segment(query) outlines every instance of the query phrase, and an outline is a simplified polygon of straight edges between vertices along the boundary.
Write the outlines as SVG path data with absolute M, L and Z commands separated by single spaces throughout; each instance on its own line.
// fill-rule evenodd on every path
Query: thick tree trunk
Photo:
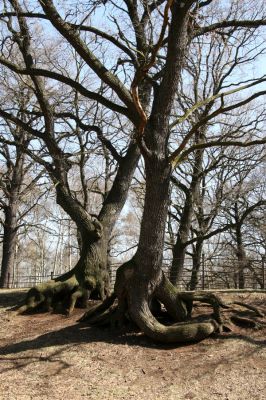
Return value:
M 169 202 L 169 186 L 171 170 L 170 167 L 166 161 L 153 156 L 145 161 L 146 165 L 146 190 L 143 215 L 142 220 L 138 248 L 135 257 L 136 262 L 141 267 L 141 272 L 150 275 L 154 272 L 156 274 L 159 269 L 161 268 L 164 243 L 165 226 Z
M 72 197 L 67 184 L 58 184 L 56 188 L 57 192 L 57 202 L 67 213 L 76 224 L 79 233 L 81 249 L 79 261 L 73 269 L 52 281 L 39 285 L 28 292 L 24 305 L 18 311 L 23 312 L 43 306 L 47 310 L 57 307 L 57 303 L 63 303 L 63 307 L 69 315 L 72 312 L 78 298 L 84 306 L 87 299 L 91 296 L 104 300 L 105 296 L 110 293 L 110 281 L 107 266 L 108 242 L 114 225 L 124 205 L 132 178 L 139 158 L 139 150 L 135 143 L 132 142 L 125 157 L 121 160 L 115 181 L 103 205 L 97 220 L 92 221 L 89 215 L 79 202 Z
M 140 327 L 142 331 L 155 340 L 167 342 L 188 341 L 200 340 L 207 336 L 216 330 L 218 326 L 217 322 L 213 320 L 202 323 L 185 323 L 178 325 L 170 326 L 165 326 L 158 322 L 151 312 L 150 306 L 154 300 L 158 300 L 163 303 L 167 311 L 176 322 L 185 321 L 188 316 L 188 305 L 185 299 L 180 296 L 177 290 L 164 275 L 161 270 L 164 241 L 165 226 L 168 209 L 169 193 L 169 186 L 171 170 L 165 161 L 153 157 L 150 159 L 146 159 L 146 188 L 145 203 L 143 215 L 138 249 L 132 261 L 128 263 L 122 268 L 117 277 L 115 290 L 121 305 L 125 300 L 125 287 L 126 289 L 126 301 L 129 313 L 133 321 Z
M 152 157 L 146 160 L 146 188 L 145 203 L 138 249 L 134 257 L 118 269 L 113 296 L 107 299 L 105 303 L 85 314 L 83 321 L 87 320 L 91 323 L 104 323 L 106 319 L 106 310 L 113 302 L 116 296 L 118 300 L 118 307 L 111 315 L 112 323 L 120 323 L 127 311 L 131 319 L 140 327 L 142 331 L 154 340 L 165 342 L 184 342 L 200 340 L 208 336 L 217 329 L 220 321 L 219 310 L 220 302 L 215 296 L 209 295 L 194 298 L 194 294 L 180 294 L 164 275 L 161 268 L 164 242 L 165 223 L 168 209 L 168 195 L 170 175 L 170 166 L 164 161 Z M 188 309 L 194 300 L 205 300 L 213 305 L 218 322 L 213 319 L 203 322 L 185 322 L 188 316 Z M 168 313 L 175 322 L 184 322 L 170 326 L 161 325 L 152 313 L 150 307 L 155 300 L 163 303 Z
M 13 267 L 15 256 L 15 250 L 17 238 L 17 208 L 16 204 L 11 204 L 6 206 L 4 210 L 5 219 L 4 222 L 4 230 L 3 239 L 2 258 L 1 269 L 0 286 L 1 288 L 8 287 L 9 283 L 9 279 L 12 275 Z
M 189 7 L 174 2 L 171 9 L 172 15 L 172 20 L 168 38 L 168 50 L 165 71 L 160 87 L 155 94 L 151 115 L 145 130 L 145 145 L 147 149 L 144 155 L 145 162 L 146 184 L 145 200 L 138 247 L 135 257 L 118 269 L 115 286 L 115 294 L 118 298 L 118 308 L 115 318 L 120 318 L 127 309 L 131 318 L 147 335 L 156 340 L 167 342 L 197 340 L 207 336 L 217 328 L 217 324 L 214 320 L 206 323 L 186 324 L 168 327 L 160 324 L 152 314 L 150 308 L 153 300 L 158 300 L 162 302 L 169 313 L 176 321 L 184 320 L 187 314 L 185 303 L 179 296 L 177 290 L 165 277 L 161 269 L 164 244 L 165 227 L 168 209 L 169 195 L 169 186 L 171 171 L 167 150 L 169 133 L 168 127 L 170 115 L 186 49 L 187 41 L 188 13 Z M 110 305 L 109 300 L 106 304 L 100 307 L 101 312 Z
M 80 286 L 88 290 L 91 294 L 94 292 L 103 300 L 110 291 L 109 282 L 109 276 L 106 269 L 107 261 L 107 249 L 106 251 L 107 240 L 99 230 L 99 239 L 94 241 L 91 240 L 91 232 L 82 232 L 82 245 L 80 257 L 77 263 L 73 269 L 55 279 L 55 282 L 64 281 L 74 276 Z
M 78 300 L 82 307 L 86 307 L 86 303 L 91 295 L 97 296 L 103 301 L 110 293 L 110 284 L 109 275 L 106 269 L 106 256 L 107 252 L 106 247 L 107 240 L 103 236 L 101 225 L 98 222 L 95 226 L 94 238 L 91 231 L 87 231 L 83 229 L 81 232 L 82 240 L 82 246 L 79 260 L 73 269 L 60 276 L 55 279 L 39 285 L 29 290 L 26 297 L 24 305 L 18 309 L 19 313 L 41 308 L 46 311 L 60 308 L 69 315 L 73 310 Z
M 15 258 L 15 250 L 17 238 L 18 222 L 18 206 L 20 199 L 21 191 L 21 187 L 25 173 L 24 169 L 25 155 L 19 146 L 16 150 L 16 156 L 14 164 L 7 162 L 7 174 L 6 178 L 7 184 L 6 190 L 7 196 L 7 202 L 3 208 L 5 217 L 4 224 L 4 229 L 2 253 L 1 275 L 0 280 L 0 287 L 6 287 L 8 283 L 8 277 L 12 270 Z M 20 144 L 27 147 L 28 141 L 24 133 L 18 130 Z

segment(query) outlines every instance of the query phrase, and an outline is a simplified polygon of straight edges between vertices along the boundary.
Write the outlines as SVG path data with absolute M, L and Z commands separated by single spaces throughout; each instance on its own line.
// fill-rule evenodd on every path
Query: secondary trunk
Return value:
M 18 312 L 21 313 L 41 308 L 46 311 L 50 311 L 54 309 L 64 311 L 69 315 L 73 310 L 77 302 L 83 307 L 86 307 L 86 303 L 90 296 L 93 294 L 103 300 L 110 294 L 110 286 L 109 275 L 106 269 L 106 241 L 103 235 L 102 226 L 98 223 L 94 223 L 95 227 L 94 234 L 91 230 L 81 229 L 82 244 L 80 257 L 75 267 L 71 270 L 53 280 L 41 284 L 29 290 L 26 297 L 24 305 L 19 308 Z
M 69 315 L 73 310 L 77 300 L 85 306 L 86 301 L 91 295 L 95 298 L 99 298 L 103 300 L 110 292 L 110 281 L 107 267 L 108 245 L 113 227 L 124 205 L 132 178 L 139 158 L 139 152 L 138 148 L 134 142 L 132 142 L 125 157 L 121 159 L 117 174 L 111 189 L 103 204 L 97 220 L 92 221 L 89 215 L 79 202 L 72 197 L 67 184 L 58 184 L 56 188 L 57 194 L 57 202 L 67 213 L 76 224 L 79 233 L 81 249 L 80 258 L 75 266 L 72 270 L 50 282 L 38 286 L 29 292 L 25 301 L 26 304 L 20 308 L 19 312 L 23 312 L 43 306 L 47 310 L 57 307 L 57 303 L 63 303 L 63 307 Z

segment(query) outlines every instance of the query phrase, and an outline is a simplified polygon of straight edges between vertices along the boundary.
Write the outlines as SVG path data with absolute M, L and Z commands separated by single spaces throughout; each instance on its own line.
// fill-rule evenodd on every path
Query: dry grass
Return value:
M 154 343 L 140 334 L 132 332 L 123 335 L 103 329 L 89 328 L 76 322 L 79 317 L 83 314 L 83 310 L 76 310 L 70 318 L 54 314 L 45 314 L 18 316 L 8 309 L 22 297 L 24 291 L 1 291 L 0 292 L 0 371 L 1 375 L 0 386 L 0 400 L 57 399 L 112 399 L 179 400 L 186 399 L 261 400 L 265 399 L 265 329 L 257 331 L 246 329 L 240 329 L 216 338 L 210 338 L 200 343 L 183 346 L 165 346 Z M 263 309 L 266 294 L 226 294 L 222 296 L 227 300 L 244 300 Z

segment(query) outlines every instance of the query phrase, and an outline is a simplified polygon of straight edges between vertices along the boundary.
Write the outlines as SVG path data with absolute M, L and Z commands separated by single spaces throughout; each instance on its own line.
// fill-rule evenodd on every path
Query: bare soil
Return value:
M 209 338 L 199 343 L 184 345 L 164 345 L 153 342 L 138 332 L 123 333 L 106 329 L 92 328 L 76 321 L 85 311 L 76 309 L 71 317 L 54 314 L 41 314 L 18 316 L 9 310 L 23 297 L 25 292 L 17 290 L 0 290 L 0 400 L 57 399 L 107 399 L 181 400 L 186 399 L 207 400 L 261 400 L 266 399 L 265 374 L 266 368 L 265 336 L 266 328 L 265 320 L 261 319 L 261 330 L 236 328 L 231 332 Z M 256 306 L 265 313 L 265 294 L 222 294 L 224 301 L 243 301 Z M 212 312 L 205 306 L 205 312 Z

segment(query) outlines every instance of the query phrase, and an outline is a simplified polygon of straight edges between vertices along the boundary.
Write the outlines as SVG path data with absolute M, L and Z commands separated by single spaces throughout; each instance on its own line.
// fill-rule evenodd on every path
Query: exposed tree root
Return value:
M 54 279 L 36 286 L 30 289 L 27 294 L 23 305 L 18 309 L 18 313 L 23 313 L 40 309 L 47 311 L 58 311 L 58 306 L 61 305 L 62 311 L 69 315 L 77 304 L 85 308 L 87 305 L 87 301 L 91 295 L 96 294 L 103 301 L 110 293 L 110 280 L 108 272 L 106 269 L 106 260 L 105 241 L 102 237 L 103 228 L 99 221 L 93 221 L 94 231 L 81 229 L 81 237 L 82 245 L 80 257 L 75 267 L 68 272 Z
M 90 322 L 91 318 L 104 312 L 110 308 L 113 304 L 116 298 L 116 297 L 115 293 L 112 293 L 111 296 L 106 297 L 106 299 L 100 304 L 98 304 L 90 308 L 79 320 L 81 322 Z
M 234 315 L 230 318 L 233 323 L 241 327 L 248 328 L 261 329 L 261 324 L 258 322 L 250 318 L 241 317 L 236 315 Z
M 56 306 L 58 309 L 58 304 L 60 303 L 67 313 L 70 313 L 73 309 L 78 299 L 85 298 L 86 296 L 86 291 L 79 286 L 78 282 L 74 276 L 64 281 L 58 281 L 52 280 L 41 284 L 34 287 L 29 290 L 26 296 L 25 304 L 20 307 L 17 311 L 19 314 L 40 309 L 44 311 L 53 311 Z
M 38 285 L 32 288 L 28 291 L 23 305 L 17 309 L 17 313 L 21 314 L 33 311 L 41 310 L 44 311 L 58 311 L 58 309 L 68 315 L 70 315 L 74 309 L 76 305 L 78 305 L 83 308 L 87 308 L 87 301 L 89 298 L 91 293 L 97 291 L 101 299 L 104 300 L 106 294 L 109 294 L 109 275 L 107 279 L 100 275 L 98 276 L 87 276 L 82 280 L 77 278 L 74 267 L 73 270 L 55 279 Z M 107 274 L 104 270 L 103 272 Z
M 181 322 L 168 326 L 161 324 L 151 313 L 147 302 L 144 301 L 136 311 L 130 312 L 132 318 L 143 332 L 154 340 L 166 343 L 179 342 L 185 342 L 198 341 L 203 339 L 207 337 L 214 332 L 218 330 L 219 326 L 218 322 L 213 319 L 205 322 Z
M 85 322 L 91 325 L 101 325 L 109 324 L 113 326 L 120 326 L 124 324 L 126 320 L 130 319 L 148 336 L 155 340 L 167 343 L 176 342 L 186 342 L 202 340 L 214 332 L 219 330 L 222 321 L 220 313 L 220 307 L 226 307 L 218 297 L 212 294 L 208 294 L 188 292 L 179 292 L 160 271 L 158 282 L 152 288 L 149 284 L 146 288 L 139 284 L 140 280 L 136 277 L 131 261 L 120 267 L 117 274 L 114 294 L 108 298 L 101 304 L 93 307 L 87 311 L 80 321 Z M 213 318 L 204 322 L 186 321 L 190 316 L 191 306 L 195 300 L 205 302 L 209 304 L 213 307 Z M 174 322 L 172 325 L 164 325 L 158 321 L 151 311 L 154 300 L 162 304 Z M 113 305 L 116 298 L 118 299 L 118 304 L 114 307 Z
M 91 325 L 101 325 L 121 326 L 130 319 L 134 323 L 149 337 L 156 341 L 167 343 L 178 342 L 190 342 L 202 340 L 215 332 L 228 332 L 232 330 L 233 325 L 248 327 L 258 329 L 260 326 L 259 322 L 249 318 L 245 318 L 235 315 L 226 319 L 225 315 L 221 314 L 222 309 L 226 310 L 226 314 L 232 311 L 237 312 L 222 301 L 219 297 L 212 293 L 198 292 L 179 292 L 170 282 L 161 271 L 153 282 L 149 281 L 143 283 L 143 277 L 138 277 L 132 261 L 121 266 L 117 272 L 116 282 L 113 294 L 102 303 L 93 307 L 86 312 L 80 321 L 85 322 Z M 213 312 L 209 320 L 198 321 L 190 319 L 194 304 L 194 302 L 198 302 L 208 304 L 212 307 Z M 160 307 L 153 308 L 154 301 L 163 306 L 164 314 L 168 315 L 172 322 L 171 325 L 166 325 L 158 321 L 157 317 L 157 313 Z M 255 312 L 257 316 L 262 316 L 262 313 L 254 307 L 240 302 L 234 302 L 234 303 Z
M 243 307 L 252 311 L 254 311 L 255 315 L 259 317 L 264 317 L 264 315 L 260 310 L 259 311 L 257 307 L 244 303 L 245 302 L 234 301 L 232 304 L 238 305 Z

